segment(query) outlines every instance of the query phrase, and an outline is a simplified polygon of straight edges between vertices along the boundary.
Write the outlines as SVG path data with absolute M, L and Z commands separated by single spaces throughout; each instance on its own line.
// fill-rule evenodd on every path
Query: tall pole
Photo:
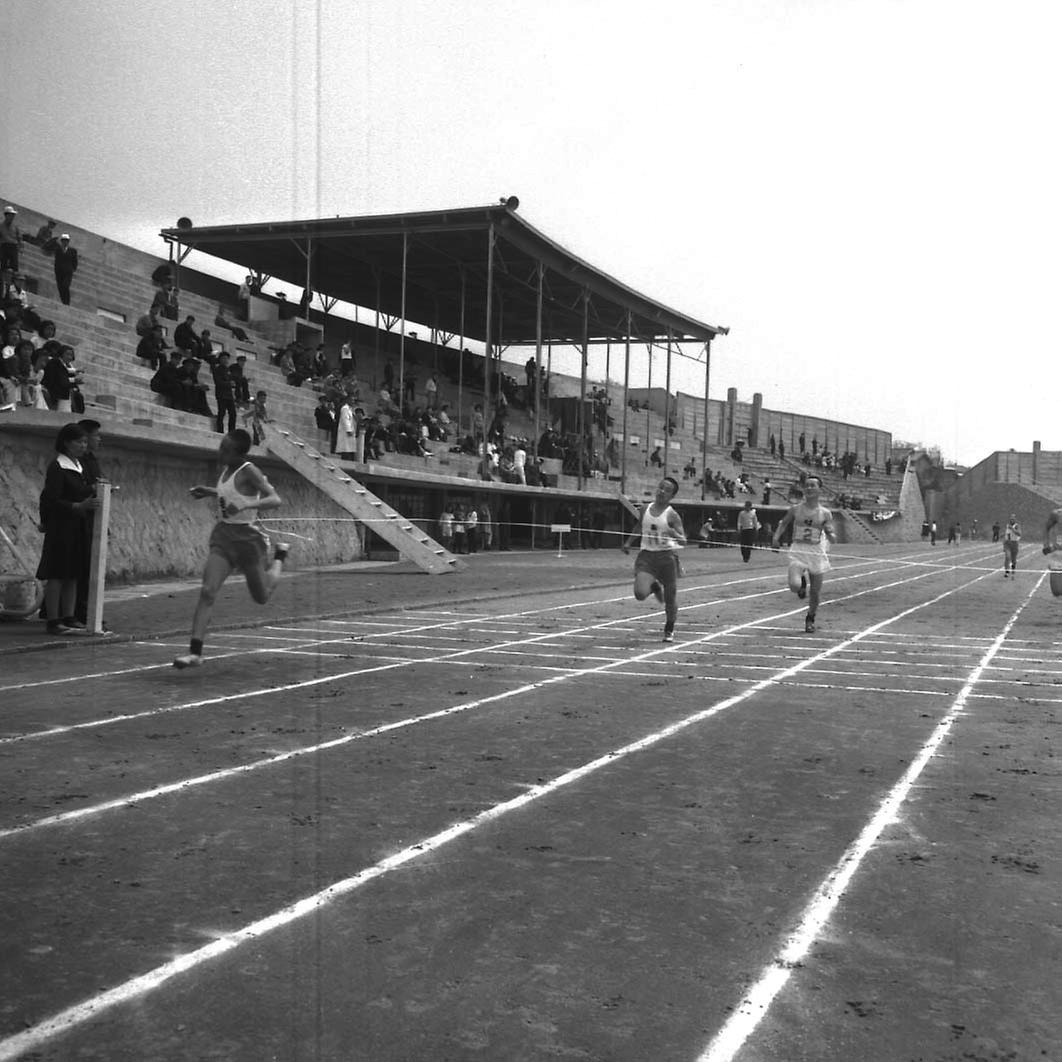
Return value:
M 652 381 L 652 369 L 653 365 L 652 360 L 653 347 L 652 340 L 647 343 L 648 362 L 647 400 L 646 405 L 646 452 L 647 454 L 646 465 L 647 470 L 650 464 L 648 459 L 652 452 L 650 448 L 653 440 L 651 428 L 651 403 Z
M 670 392 L 672 357 L 672 331 L 669 326 L 667 333 L 666 371 L 665 390 L 664 441 L 664 452 L 663 475 L 667 477 L 669 470 L 670 442 L 670 397 Z
M 704 413 L 703 418 L 702 449 L 701 501 L 705 501 L 707 492 L 706 481 L 709 413 L 710 353 L 711 338 L 705 341 L 704 351 L 705 355 Z
M 401 307 L 400 355 L 398 387 L 399 395 L 396 404 L 401 408 L 404 401 L 404 362 L 406 331 L 406 304 L 407 282 L 408 238 L 408 232 L 404 232 L 402 250 Z M 392 396 L 393 401 L 396 396 Z
M 540 381 L 542 354 L 542 328 L 544 273 L 544 264 L 539 260 L 537 267 L 536 345 L 535 356 L 534 393 L 531 397 L 534 403 L 534 419 L 532 449 L 536 470 L 538 467 L 538 455 L 540 431 L 540 413 L 541 385 Z
M 586 451 L 585 408 L 588 355 L 588 309 L 589 295 L 588 290 L 584 288 L 582 296 L 583 308 L 583 319 L 581 353 L 581 369 L 579 401 L 577 415 L 577 428 L 579 443 L 578 489 L 580 493 L 584 488 L 584 460 Z
M 485 391 L 484 408 L 484 445 L 483 456 L 487 455 L 485 446 L 487 433 L 489 429 L 492 405 L 491 380 L 492 321 L 493 307 L 492 303 L 495 235 L 493 221 L 488 227 L 488 254 L 486 292 L 485 360 L 484 373 L 484 387 Z
M 465 333 L 466 289 L 466 274 L 463 264 L 460 268 L 460 334 L 458 346 L 458 391 L 457 414 L 457 433 L 460 434 L 462 421 L 464 349 Z
M 376 283 L 375 327 L 374 334 L 374 364 L 377 374 L 380 370 L 379 365 L 380 356 L 380 314 L 381 292 L 380 275 L 378 269 L 374 267 L 373 271 Z M 374 383 L 378 384 L 379 376 L 376 376 Z
M 626 494 L 627 488 L 626 476 L 627 472 L 627 455 L 629 447 L 628 432 L 630 360 L 630 339 L 632 323 L 631 318 L 631 313 L 628 309 L 626 323 L 625 352 L 624 385 L 623 390 L 623 445 L 621 453 L 621 492 Z

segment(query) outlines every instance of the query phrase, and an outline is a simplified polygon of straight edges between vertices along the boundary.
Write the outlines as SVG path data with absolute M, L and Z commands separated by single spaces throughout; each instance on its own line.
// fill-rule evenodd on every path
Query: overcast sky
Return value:
M 521 215 L 560 244 L 637 289 L 693 316 L 732 330 L 713 345 L 712 397 L 764 395 L 764 405 L 881 427 L 904 439 L 940 446 L 946 458 L 973 465 L 996 449 L 1062 448 L 1047 366 L 1059 362 L 1054 315 L 1062 284 L 1062 161 L 1058 130 L 1060 6 L 1050 2 L 658 0 L 179 0 L 151 7 L 131 0 L 26 0 L 6 8 L 0 194 L 129 244 L 166 255 L 157 232 L 183 214 L 202 224 L 481 205 L 518 194 Z M 679 386 L 702 394 L 703 372 L 694 366 Z

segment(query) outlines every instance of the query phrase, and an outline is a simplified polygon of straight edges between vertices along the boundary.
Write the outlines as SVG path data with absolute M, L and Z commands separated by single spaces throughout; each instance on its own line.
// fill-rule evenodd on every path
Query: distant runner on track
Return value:
M 1003 534 L 1004 560 L 1004 577 L 1007 578 L 1009 574 L 1016 572 L 1019 545 L 1022 537 L 1020 525 L 1015 514 L 1011 514 Z
M 626 554 L 636 539 L 640 538 L 640 550 L 635 561 L 634 597 L 641 602 L 651 595 L 665 606 L 665 624 L 663 642 L 674 641 L 674 628 L 678 610 L 677 601 L 678 550 L 684 547 L 687 541 L 681 517 L 670 503 L 678 490 L 678 482 L 670 476 L 663 478 L 658 485 L 654 501 L 643 509 L 639 524 L 622 545 L 622 550 Z
M 259 605 L 268 602 L 278 582 L 284 560 L 290 547 L 285 543 L 278 543 L 274 549 L 272 561 L 269 560 L 270 539 L 257 523 L 258 512 L 279 507 L 283 502 L 262 472 L 246 458 L 251 446 L 251 438 L 247 431 L 238 428 L 224 436 L 219 447 L 219 458 L 223 467 L 215 487 L 193 486 L 188 492 L 195 498 L 216 497 L 218 502 L 218 520 L 209 539 L 210 552 L 204 569 L 202 586 L 194 614 L 189 652 L 174 659 L 173 665 L 180 669 L 202 665 L 203 644 L 218 591 L 233 570 L 242 571 L 252 597 Z
M 777 549 L 787 526 L 792 525 L 794 530 L 792 544 L 789 550 L 788 585 L 800 599 L 808 598 L 809 608 L 805 622 L 805 633 L 814 633 L 816 616 L 825 572 L 829 570 L 828 545 L 837 541 L 831 511 L 820 504 L 821 480 L 816 476 L 807 476 L 803 500 L 790 508 L 779 523 L 772 538 L 772 545 Z

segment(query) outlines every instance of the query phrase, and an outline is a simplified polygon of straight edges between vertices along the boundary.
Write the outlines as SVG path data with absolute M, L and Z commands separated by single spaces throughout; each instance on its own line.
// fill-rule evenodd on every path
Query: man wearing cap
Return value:
M 3 220 L 0 224 L 0 269 L 7 268 L 17 272 L 19 268 L 19 247 L 22 237 L 21 231 L 15 220 L 18 211 L 11 205 L 5 207 Z
M 70 245 L 70 237 L 69 233 L 62 233 L 59 239 L 59 244 L 54 253 L 54 268 L 56 283 L 60 298 L 64 305 L 70 305 L 70 286 L 73 275 L 78 266 L 78 251 Z

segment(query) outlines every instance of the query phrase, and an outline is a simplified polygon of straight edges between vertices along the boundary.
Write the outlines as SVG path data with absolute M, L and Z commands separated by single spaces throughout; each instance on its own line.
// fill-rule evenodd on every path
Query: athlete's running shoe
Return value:
M 291 544 L 286 542 L 278 542 L 274 548 L 274 560 L 279 560 L 283 562 L 286 560 L 291 548 Z
M 664 595 L 662 585 L 655 581 L 650 588 L 652 594 L 660 604 L 664 604 Z
M 800 587 L 797 593 L 798 598 L 802 600 L 806 598 L 807 592 L 807 578 L 805 574 L 801 575 Z
M 199 654 L 190 653 L 176 657 L 173 661 L 174 668 L 183 669 L 201 666 L 203 662 L 203 657 Z
M 665 630 L 662 639 L 664 643 L 670 643 L 674 642 L 674 632 L 670 630 Z
M 810 615 L 805 618 L 805 633 L 815 633 L 815 620 L 813 616 Z

